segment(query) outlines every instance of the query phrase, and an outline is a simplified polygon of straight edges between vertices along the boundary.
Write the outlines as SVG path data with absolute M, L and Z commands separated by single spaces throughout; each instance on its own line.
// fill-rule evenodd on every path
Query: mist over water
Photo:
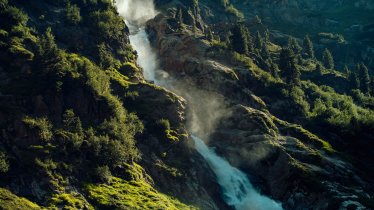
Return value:
M 223 198 L 227 204 L 233 206 L 238 210 L 282 210 L 281 205 L 267 197 L 259 194 L 253 187 L 248 178 L 245 174 L 236 168 L 232 167 L 224 158 L 218 156 L 212 149 L 208 148 L 204 141 L 199 138 L 209 139 L 210 135 L 215 129 L 216 125 L 221 118 L 230 114 L 230 110 L 225 107 L 223 99 L 216 94 L 205 91 L 198 90 L 190 85 L 170 78 L 166 72 L 159 70 L 157 56 L 150 44 L 145 28 L 146 22 L 157 15 L 154 5 L 153 0 L 116 0 L 116 6 L 119 13 L 125 20 L 130 30 L 130 40 L 131 44 L 138 54 L 137 64 L 144 70 L 144 76 L 146 80 L 155 82 L 155 84 L 160 85 L 173 91 L 182 96 L 188 101 L 189 107 L 189 112 L 188 124 L 190 132 L 197 136 L 192 136 L 196 149 L 207 162 L 216 175 L 219 184 L 222 190 Z
M 129 27 L 130 33 L 129 39 L 131 44 L 138 55 L 137 62 L 143 69 L 144 78 L 149 81 L 157 82 L 155 77 L 155 73 L 158 67 L 158 62 L 156 54 L 152 48 L 149 41 L 148 36 L 145 30 L 145 23 L 149 20 L 153 18 L 158 14 L 154 6 L 153 0 L 116 0 L 116 6 L 119 13 L 125 20 L 127 26 Z
M 196 146 L 197 151 L 201 154 L 215 173 L 217 177 L 217 180 L 222 189 L 223 197 L 227 204 L 233 206 L 238 210 L 281 210 L 282 208 L 280 204 L 272 200 L 265 196 L 261 195 L 254 189 L 247 176 L 242 172 L 236 168 L 233 167 L 224 159 L 215 154 L 213 150 L 207 147 L 205 143 L 199 138 L 195 136 L 192 136 Z

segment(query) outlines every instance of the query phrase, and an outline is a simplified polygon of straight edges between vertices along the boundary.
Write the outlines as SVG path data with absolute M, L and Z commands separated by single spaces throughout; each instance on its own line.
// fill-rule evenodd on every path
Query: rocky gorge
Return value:
M 296 66 L 301 73 L 299 84 L 290 84 L 281 61 L 283 46 L 288 36 L 300 36 L 280 24 L 307 25 L 311 30 L 322 31 L 333 26 L 309 16 L 305 17 L 306 11 L 319 11 L 325 8 L 347 6 L 346 1 L 234 1 L 188 0 L 149 0 L 85 1 L 76 0 L 58 1 L 39 0 L 29 6 L 18 0 L 0 0 L 0 45 L 1 49 L 0 66 L 0 209 L 228 209 L 251 210 L 269 209 L 272 205 L 286 209 L 373 209 L 373 166 L 372 157 L 373 99 L 360 88 L 351 88 L 348 72 L 325 68 L 317 72 L 318 59 L 299 56 Z M 239 190 L 251 185 L 252 198 L 264 198 L 249 202 L 250 205 L 238 205 L 228 202 L 227 191 L 212 163 L 199 149 L 195 136 L 200 138 L 215 160 L 219 159 L 218 166 L 225 166 L 223 173 L 240 175 Z M 354 8 L 372 11 L 371 1 L 352 1 Z M 247 53 L 236 49 L 234 43 L 240 39 L 250 41 Z M 344 43 L 331 43 L 328 37 L 328 44 L 315 41 L 316 51 L 330 45 L 335 47 Z M 334 53 L 337 67 L 345 63 L 339 54 Z M 237 28 L 248 33 L 245 37 L 236 35 Z M 350 61 L 365 60 L 355 52 L 351 52 L 356 57 Z M 361 51 L 367 48 L 354 45 Z M 372 61 L 366 60 L 369 70 Z

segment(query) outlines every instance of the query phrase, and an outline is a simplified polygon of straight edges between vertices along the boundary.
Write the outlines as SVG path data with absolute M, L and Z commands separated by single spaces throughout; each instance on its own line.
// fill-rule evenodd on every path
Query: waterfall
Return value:
M 222 189 L 223 198 L 227 204 L 233 206 L 238 210 L 281 210 L 282 208 L 280 204 L 264 196 L 259 194 L 253 187 L 248 178 L 244 173 L 236 168 L 232 167 L 226 160 L 216 154 L 212 149 L 208 148 L 204 141 L 199 138 L 195 136 L 192 136 L 193 141 L 194 140 L 197 151 L 202 155 L 209 165 L 214 172 L 217 177 L 217 180 Z
M 260 194 L 254 189 L 247 176 L 238 169 L 233 167 L 224 158 L 220 157 L 199 138 L 195 136 L 192 136 L 196 149 L 199 153 L 206 161 L 215 174 L 222 191 L 223 198 L 227 204 L 234 207 L 238 210 L 281 210 L 282 208 L 280 204 Z M 171 89 L 177 92 L 184 92 L 187 90 L 181 90 L 172 85 L 166 80 L 158 80 L 156 73 L 158 69 L 157 55 L 151 46 L 145 28 L 145 23 L 157 15 L 154 5 L 153 0 L 116 0 L 115 2 L 118 12 L 125 20 L 130 30 L 130 40 L 131 44 L 138 54 L 137 64 L 144 69 L 144 78 L 149 81 L 153 81 L 157 84 Z M 204 130 L 203 126 L 199 126 L 200 134 Z M 200 122 L 193 124 L 201 125 L 203 124 L 200 118 Z M 195 97 L 189 97 L 190 101 L 196 99 Z M 199 120 L 196 115 L 194 120 Z M 217 120 L 217 118 L 212 119 Z

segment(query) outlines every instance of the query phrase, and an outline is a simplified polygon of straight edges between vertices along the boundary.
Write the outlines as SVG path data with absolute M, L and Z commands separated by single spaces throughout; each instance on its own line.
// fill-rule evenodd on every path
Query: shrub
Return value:
M 112 175 L 111 176 L 111 172 L 108 166 L 104 165 L 106 166 L 101 166 L 97 167 L 96 172 L 97 179 L 101 181 L 102 182 L 107 183 L 109 182 Z
M 79 23 L 81 20 L 82 19 L 80 13 L 80 9 L 76 4 L 72 5 L 69 3 L 68 2 L 66 9 L 66 18 L 68 22 L 75 25 Z
M 66 110 L 63 116 L 63 123 L 64 129 L 65 129 L 70 132 L 81 134 L 83 134 L 83 130 L 81 122 L 79 118 L 80 117 L 77 117 L 72 109 L 68 109 L 70 110 Z
M 52 130 L 52 125 L 47 118 L 32 118 L 28 116 L 23 119 L 23 123 L 29 128 L 36 132 L 37 132 L 38 137 L 42 140 L 46 142 L 50 140 L 53 136 Z
M 5 153 L 1 151 L 0 152 L 0 172 L 5 173 L 9 170 L 9 166 L 8 159 Z

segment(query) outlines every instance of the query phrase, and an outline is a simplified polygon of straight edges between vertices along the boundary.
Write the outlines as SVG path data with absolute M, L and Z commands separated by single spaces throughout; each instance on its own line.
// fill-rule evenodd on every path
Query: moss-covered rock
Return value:
M 7 210 L 38 210 L 42 209 L 40 206 L 23 197 L 19 197 L 8 190 L 3 188 L 0 188 L 0 209 Z
M 195 209 L 194 207 L 186 205 L 175 199 L 160 192 L 153 188 L 151 184 L 148 183 L 143 174 L 143 169 L 138 165 L 129 166 L 129 172 L 133 178 L 130 182 L 117 177 L 111 177 L 109 183 L 103 184 L 87 184 L 86 187 L 88 198 L 100 208 L 111 209 L 159 209 L 172 210 Z

